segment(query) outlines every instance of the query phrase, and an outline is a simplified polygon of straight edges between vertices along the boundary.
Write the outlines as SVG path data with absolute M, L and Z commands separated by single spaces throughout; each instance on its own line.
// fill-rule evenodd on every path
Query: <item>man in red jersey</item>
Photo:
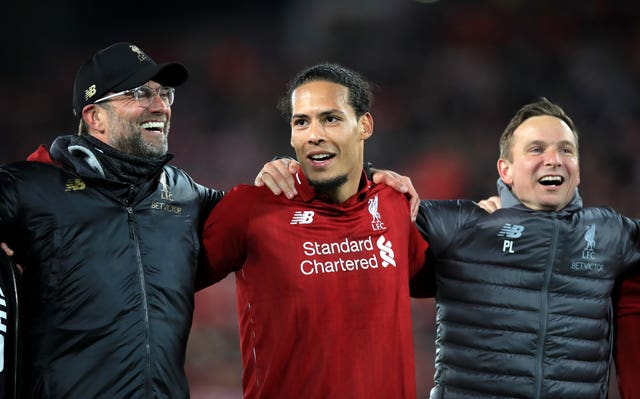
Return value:
M 430 268 L 412 280 L 412 292 L 419 295 L 423 283 L 431 295 L 434 268 L 438 286 L 435 388 L 431 391 L 430 398 L 472 398 L 489 396 L 535 398 L 605 398 L 608 394 L 613 332 L 616 336 L 614 348 L 621 396 L 626 399 L 640 398 L 637 365 L 640 353 L 640 279 L 637 267 L 640 255 L 640 221 L 627 218 L 607 208 L 583 208 L 577 189 L 580 179 L 578 156 L 578 133 L 572 121 L 559 106 L 543 98 L 521 107 L 501 136 L 498 168 L 501 178 L 498 185 L 504 208 L 490 215 L 478 210 L 477 205 L 491 213 L 501 206 L 497 197 L 476 204 L 469 201 L 422 201 L 417 222 L 429 242 Z M 616 329 L 611 328 L 612 310 L 611 303 L 614 281 L 621 283 L 614 320 Z M 288 177 L 284 167 L 284 173 L 268 172 L 272 182 Z
M 291 142 L 302 168 L 295 176 L 297 196 L 292 200 L 272 194 L 266 187 L 238 186 L 229 192 L 208 218 L 203 233 L 204 280 L 211 284 L 235 271 L 243 364 L 243 389 L 245 398 L 416 398 L 416 390 L 408 278 L 424 264 L 427 245 L 411 221 L 409 203 L 404 195 L 385 185 L 372 184 L 363 171 L 364 142 L 373 133 L 373 119 L 369 111 L 372 99 L 370 86 L 359 74 L 335 64 L 319 64 L 303 71 L 292 80 L 281 107 L 291 124 Z

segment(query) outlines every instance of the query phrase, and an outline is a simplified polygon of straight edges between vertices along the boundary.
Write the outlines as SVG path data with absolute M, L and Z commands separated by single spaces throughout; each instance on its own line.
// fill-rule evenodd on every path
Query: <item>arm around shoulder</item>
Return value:
M 249 186 L 238 186 L 225 195 L 216 205 L 204 222 L 201 235 L 201 248 L 196 281 L 196 289 L 201 289 L 220 281 L 230 273 L 239 269 L 244 261 L 246 252 L 246 245 L 247 231 L 252 211 L 251 200 L 256 197 L 251 195 L 246 190 L 256 188 Z

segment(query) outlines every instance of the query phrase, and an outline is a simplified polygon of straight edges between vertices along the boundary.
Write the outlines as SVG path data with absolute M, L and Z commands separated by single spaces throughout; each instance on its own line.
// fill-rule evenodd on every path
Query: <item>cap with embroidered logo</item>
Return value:
M 100 50 L 89 60 L 80 67 L 76 75 L 73 92 L 73 112 L 75 116 L 80 117 L 84 107 L 111 92 L 116 92 L 135 88 L 151 80 L 155 81 L 164 86 L 177 86 L 185 82 L 188 76 L 187 70 L 182 64 L 173 62 L 158 64 L 136 45 L 124 42 L 119 42 Z

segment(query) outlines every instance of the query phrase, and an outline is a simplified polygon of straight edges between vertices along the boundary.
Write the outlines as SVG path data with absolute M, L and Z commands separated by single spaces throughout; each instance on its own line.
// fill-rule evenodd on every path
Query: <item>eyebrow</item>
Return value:
M 333 114 L 345 115 L 346 114 L 342 111 L 337 109 L 332 109 L 330 110 L 324 111 L 319 114 L 320 117 L 324 117 Z M 303 118 L 308 118 L 309 116 L 310 115 L 299 113 L 301 114 L 293 114 L 290 119 Z
M 556 143 L 557 146 L 561 146 L 568 145 L 575 148 L 576 144 L 573 142 L 569 140 L 562 140 Z M 535 145 L 548 146 L 548 143 L 542 140 L 533 140 L 528 143 L 528 145 Z

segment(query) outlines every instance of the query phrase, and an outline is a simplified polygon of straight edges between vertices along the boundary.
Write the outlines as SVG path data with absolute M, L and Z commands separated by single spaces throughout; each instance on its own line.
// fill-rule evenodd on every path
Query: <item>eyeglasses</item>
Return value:
M 149 107 L 153 101 L 154 96 L 157 94 L 166 107 L 173 105 L 175 94 L 175 89 L 172 87 L 164 87 L 164 86 L 154 89 L 145 85 L 146 86 L 141 86 L 131 89 L 107 95 L 93 102 L 95 104 L 106 101 L 118 96 L 129 96 L 135 98 L 139 105 L 145 108 Z

